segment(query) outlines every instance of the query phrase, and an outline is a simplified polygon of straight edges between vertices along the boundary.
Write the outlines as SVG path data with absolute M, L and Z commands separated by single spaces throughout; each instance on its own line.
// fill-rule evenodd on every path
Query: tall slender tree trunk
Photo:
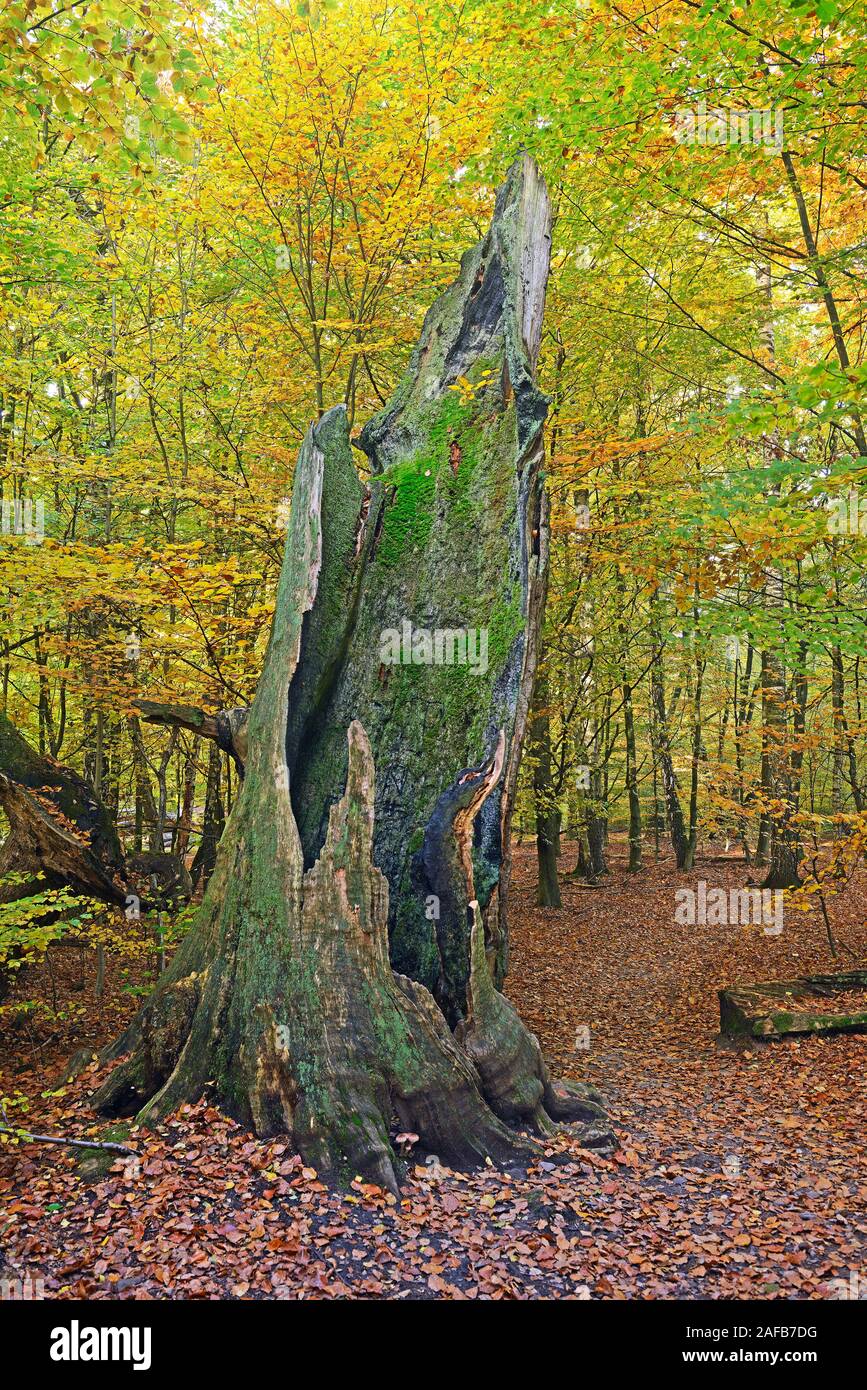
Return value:
M 654 712 L 654 730 L 657 747 L 657 760 L 660 768 L 667 823 L 678 870 L 685 867 L 688 851 L 688 841 L 680 799 L 677 778 L 674 768 L 664 688 L 664 647 L 659 619 L 657 598 L 655 594 L 651 597 L 651 622 L 654 645 L 651 669 L 651 699 Z
M 832 715 L 833 725 L 831 810 L 834 817 L 840 817 L 843 807 L 843 789 L 845 746 L 844 678 L 842 653 L 839 646 L 834 646 L 831 653 L 832 665 Z M 842 833 L 842 826 L 839 821 L 835 825 L 834 832 L 836 838 Z
M 789 746 L 787 682 L 783 663 L 776 648 L 768 647 L 762 653 L 762 693 L 763 739 L 762 779 L 765 798 L 770 804 L 763 817 L 763 826 L 767 843 L 768 873 L 762 885 L 766 888 L 788 888 L 799 883 L 798 868 L 800 848 L 793 818 L 796 810 L 793 791 Z M 775 358 L 771 269 L 769 263 L 759 267 L 759 287 L 765 302 L 766 314 L 761 336 L 764 347 L 771 361 Z M 780 569 L 770 565 L 765 584 L 765 605 L 768 610 L 776 614 L 782 629 L 785 612 L 784 578 Z M 766 459 L 771 465 L 780 453 L 779 435 L 775 431 L 766 442 Z M 764 860 L 762 837 L 760 833 L 759 862 Z M 773 485 L 770 491 L 778 492 L 778 485 Z
M 193 886 L 197 887 L 200 881 L 206 886 L 215 867 L 217 848 L 225 826 L 225 813 L 221 796 L 221 753 L 215 742 L 209 745 L 209 756 L 202 833 L 190 870 Z
M 591 744 L 590 779 L 590 794 L 587 807 L 587 833 L 591 870 L 594 877 L 607 876 L 609 872 L 605 856 L 608 839 L 608 796 L 607 775 L 608 759 L 611 751 L 608 733 L 611 718 L 609 698 L 605 704 L 604 719 L 594 716 L 592 724 L 593 732 Z
M 733 704 L 735 759 L 737 786 L 737 799 L 743 813 L 746 805 L 744 742 L 752 719 L 753 697 L 751 687 L 754 647 L 749 643 L 742 679 L 740 675 L 740 642 L 736 646 L 734 667 Z M 745 861 L 749 866 L 752 859 L 745 818 L 742 814 L 740 835 Z
M 637 756 L 633 694 L 628 661 L 628 637 L 625 622 L 618 623 L 620 640 L 619 660 L 620 664 L 620 684 L 624 724 L 625 760 L 625 781 L 628 805 L 628 872 L 637 872 L 642 867 L 642 824 L 640 800 L 638 789 Z
M 769 867 L 762 886 L 766 888 L 789 888 L 799 883 L 800 844 L 792 818 L 795 810 L 790 759 L 787 708 L 788 698 L 783 668 L 775 653 L 767 651 L 762 656 L 763 717 L 766 741 L 766 754 L 763 762 L 765 774 L 765 792 L 771 798 Z
M 534 758 L 533 771 L 538 881 L 537 890 L 537 902 L 540 907 L 559 908 L 561 904 L 558 869 L 560 826 L 560 811 L 554 787 L 547 677 L 537 683 L 536 701 L 538 708 L 531 721 L 530 738 Z
M 134 768 L 136 786 L 137 806 L 141 807 L 142 818 L 147 828 L 148 847 L 151 852 L 158 853 L 162 851 L 162 836 L 157 805 L 154 798 L 149 776 L 149 767 L 138 715 L 132 715 L 129 721 L 130 736 L 133 750 Z
M 693 700 L 690 777 L 689 824 L 684 868 L 690 872 L 694 866 L 698 842 L 698 803 L 702 749 L 702 705 L 704 673 L 706 662 L 702 653 L 696 585 L 696 594 L 693 610 Z
M 782 159 L 788 181 L 793 195 L 810 268 L 823 301 L 831 330 L 835 350 L 841 370 L 848 375 L 851 367 L 846 338 L 833 291 L 827 276 L 825 265 L 819 253 L 816 237 L 799 178 L 790 151 L 783 150 Z M 854 408 L 851 412 L 854 438 L 860 455 L 867 458 L 867 437 L 861 416 Z
M 180 859 L 184 859 L 187 853 L 192 826 L 193 809 L 198 759 L 199 740 L 194 738 L 192 748 L 188 750 L 184 759 L 184 773 L 182 785 L 182 797 L 174 851 Z

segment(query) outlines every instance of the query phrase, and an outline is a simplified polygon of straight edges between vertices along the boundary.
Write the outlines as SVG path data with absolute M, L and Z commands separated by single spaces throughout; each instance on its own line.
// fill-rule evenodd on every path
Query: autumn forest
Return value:
M 844 0 L 549 0 L 225 0 L 4 0 L 0 38 L 0 1287 L 5 1299 L 843 1300 L 865 1298 L 864 1036 L 867 1032 L 867 573 L 867 176 L 864 13 Z

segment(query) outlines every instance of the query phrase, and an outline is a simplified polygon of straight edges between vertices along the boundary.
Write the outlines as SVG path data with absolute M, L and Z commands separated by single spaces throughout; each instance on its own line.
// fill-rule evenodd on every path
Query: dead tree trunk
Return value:
M 187 729 L 214 742 L 218 747 L 230 755 L 241 772 L 246 754 L 246 723 L 249 711 L 245 708 L 234 708 L 211 715 L 194 706 L 168 704 L 142 699 L 133 702 L 146 722 L 173 728 Z
M 132 893 L 145 909 L 156 901 L 190 896 L 193 888 L 184 867 L 174 856 L 159 854 L 125 857 L 115 826 L 115 818 L 87 780 L 73 770 L 36 752 L 8 717 L 0 713 L 0 804 L 10 824 L 10 832 L 0 850 L 0 901 L 13 901 L 46 888 L 70 887 L 75 892 L 122 907 Z M 155 876 L 159 886 L 155 896 L 148 885 Z
M 535 666 L 547 551 L 546 509 L 539 476 L 545 403 L 534 383 L 550 243 L 550 206 L 538 170 L 524 157 L 501 189 L 491 231 L 463 260 L 459 278 L 428 313 L 418 349 L 391 402 L 361 435 L 374 475 L 366 489 L 353 467 L 345 409 L 335 407 L 310 429 L 299 456 L 271 639 L 246 730 L 245 774 L 198 918 L 152 998 L 112 1051 L 131 1053 L 96 1094 L 98 1110 L 156 1120 L 211 1087 L 217 1100 L 262 1135 L 287 1131 L 306 1159 L 335 1177 L 361 1172 L 394 1189 L 398 1171 L 388 1132 L 393 1120 L 419 1134 L 423 1146 L 455 1164 L 527 1150 L 504 1121 L 544 1130 L 552 1118 L 582 1120 L 584 1142 L 608 1142 L 601 1111 L 591 1093 L 552 1087 L 535 1041 L 493 985 L 505 964 L 510 815 Z
M 540 679 L 536 694 L 538 707 L 531 721 L 530 735 L 534 760 L 533 771 L 538 878 L 537 903 L 540 907 L 561 908 L 561 898 L 558 875 L 558 863 L 560 832 L 560 813 L 554 782 L 547 680 Z
M 35 751 L 8 717 L 0 713 L 0 804 L 9 821 L 10 833 L 0 852 L 0 872 L 7 874 L 43 875 L 50 887 L 71 886 L 77 891 L 122 905 L 127 889 L 123 874 L 124 858 L 112 816 L 88 782 L 74 771 Z M 7 898 L 18 895 L 10 883 L 3 891 Z
M 658 595 L 656 591 L 651 597 L 651 626 L 654 644 L 651 669 L 651 701 L 654 714 L 654 731 L 661 774 L 668 827 L 678 870 L 683 869 L 686 864 L 689 846 L 680 799 L 678 781 L 674 766 L 672 747 L 665 696 L 664 675 L 664 657 L 665 651 L 658 611 Z

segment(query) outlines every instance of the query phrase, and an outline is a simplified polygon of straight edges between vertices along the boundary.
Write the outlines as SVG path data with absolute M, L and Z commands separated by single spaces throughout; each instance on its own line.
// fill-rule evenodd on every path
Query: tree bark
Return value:
M 792 822 L 797 809 L 789 746 L 789 733 L 787 711 L 788 697 L 783 666 L 775 652 L 765 651 L 762 655 L 762 677 L 763 715 L 766 749 L 763 761 L 763 790 L 772 800 L 769 815 L 770 839 L 768 872 L 762 884 L 763 888 L 785 889 L 799 885 L 800 842 L 796 825 Z
M 221 756 L 219 748 L 212 743 L 209 750 L 209 756 L 202 833 L 190 870 L 191 878 L 195 888 L 201 880 L 206 887 L 215 866 L 218 844 L 225 827 L 225 814 L 221 793 Z
M 87 781 L 73 770 L 37 753 L 6 715 L 0 713 L 0 803 L 10 823 L 10 834 L 2 850 L 2 873 L 44 874 L 51 887 L 67 884 L 80 892 L 122 905 L 127 890 L 123 874 L 124 858 L 112 816 Z
M 620 655 L 620 669 L 622 700 L 624 715 L 624 730 L 626 759 L 625 776 L 629 812 L 628 835 L 628 872 L 638 872 L 642 866 L 642 821 L 638 782 L 637 759 L 633 691 L 629 675 L 627 650 L 625 640 Z M 625 629 L 621 628 L 621 636 L 625 637 Z
M 143 699 L 134 702 L 143 719 L 149 723 L 186 729 L 214 742 L 217 747 L 230 754 L 238 768 L 242 773 L 246 754 L 246 723 L 249 711 L 241 706 L 210 714 L 195 706 L 169 704 Z
M 360 1173 L 395 1190 L 400 1170 L 388 1134 L 393 1121 L 418 1133 L 423 1147 L 458 1165 L 528 1153 L 507 1122 L 545 1131 L 552 1119 L 581 1121 L 586 1143 L 609 1142 L 597 1102 L 585 1088 L 558 1090 L 548 1080 L 537 1044 L 494 986 L 504 965 L 511 809 L 535 666 L 547 550 L 546 512 L 539 477 L 545 404 L 533 381 L 551 237 L 547 194 L 534 164 L 524 157 L 500 192 L 489 236 L 463 259 L 460 277 L 428 314 L 418 349 L 391 402 L 361 435 L 374 475 L 365 489 L 352 464 L 345 407 L 329 410 L 309 431 L 299 455 L 271 638 L 247 726 L 245 773 L 198 917 L 152 997 L 111 1054 L 130 1053 L 94 1097 L 99 1111 L 155 1121 L 210 1087 L 219 1103 L 263 1135 L 287 1131 L 306 1160 L 336 1179 Z M 406 665 L 385 644 L 414 632 L 487 628 L 489 660 L 474 671 L 430 661 L 414 638 Z M 472 385 L 461 402 L 450 389 L 461 376 Z
M 761 886 L 767 889 L 784 889 L 799 885 L 800 840 L 794 819 L 797 809 L 789 746 L 788 695 L 785 668 L 779 650 L 769 646 L 762 654 L 761 668 L 763 733 L 762 786 L 765 799 L 771 803 L 763 812 L 757 857 L 761 863 L 767 853 L 768 872 Z M 759 286 L 767 305 L 767 313 L 761 332 L 762 344 L 772 362 L 775 358 L 775 339 L 772 314 L 773 304 L 771 265 L 763 262 L 759 270 Z M 782 568 L 769 566 L 763 593 L 766 607 L 779 615 L 781 622 L 785 614 L 785 583 Z M 780 455 L 781 446 L 778 431 L 774 430 L 766 442 L 766 457 L 771 464 Z M 784 152 L 784 160 L 791 181 L 794 175 L 790 159 Z M 780 485 L 774 484 L 770 491 L 777 494 Z
M 668 828 L 678 870 L 683 869 L 686 863 L 689 843 L 679 793 L 678 780 L 674 767 L 664 684 L 664 645 L 662 639 L 658 611 L 658 599 L 655 592 L 651 598 L 651 621 L 654 644 L 651 669 L 651 697 L 655 719 L 654 724 Z
M 832 814 L 837 818 L 842 815 L 845 748 L 845 699 L 844 672 L 842 651 L 839 645 L 834 645 L 831 650 L 832 680 L 831 684 L 833 729 L 832 760 L 832 782 L 831 805 Z M 842 822 L 836 819 L 833 833 L 835 838 L 841 838 L 844 832 Z
M 602 804 L 602 799 L 596 786 L 602 782 L 602 773 L 591 774 L 591 782 L 592 798 L 587 810 L 587 833 L 590 869 L 590 877 L 594 879 L 608 875 L 609 871 L 605 857 L 605 850 L 607 827 L 607 818 L 598 814 L 595 808 Z
M 699 773 L 702 754 L 702 701 L 704 674 L 706 660 L 702 654 L 699 621 L 698 591 L 694 595 L 693 618 L 693 676 L 694 680 L 692 708 L 693 715 L 691 745 L 689 820 L 687 839 L 687 849 L 683 867 L 687 872 L 693 869 L 697 850 L 699 822 L 698 811 Z

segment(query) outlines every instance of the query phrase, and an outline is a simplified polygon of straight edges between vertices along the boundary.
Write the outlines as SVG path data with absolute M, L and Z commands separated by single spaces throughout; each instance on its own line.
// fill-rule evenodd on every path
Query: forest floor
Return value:
M 700 859 L 692 875 L 676 874 L 672 860 L 652 861 L 637 877 L 626 874 L 622 845 L 614 844 L 606 886 L 592 890 L 563 877 L 563 908 L 542 912 L 534 906 L 535 864 L 531 846 L 517 849 L 511 913 L 512 955 L 508 992 L 542 1043 L 555 1072 L 592 1080 L 605 1094 L 620 1147 L 611 1159 L 588 1154 L 563 1137 L 528 1171 L 457 1174 L 435 1165 L 412 1167 L 400 1202 L 359 1181 L 346 1193 L 329 1192 L 280 1141 L 260 1142 L 204 1104 L 186 1110 L 155 1134 L 132 1131 L 133 1158 L 120 1158 L 104 1176 L 85 1179 L 65 1149 L 27 1143 L 0 1151 L 0 1277 L 29 1279 L 47 1297 L 700 1298 L 828 1298 L 839 1280 L 867 1295 L 866 1035 L 763 1044 L 758 1051 L 734 1052 L 716 1047 L 719 987 L 853 965 L 845 952 L 833 963 L 818 915 L 789 912 L 779 937 L 746 927 L 681 926 L 674 922 L 674 889 L 704 880 L 714 886 L 742 886 L 748 874 L 740 860 Z M 73 1049 L 112 1038 L 137 1002 L 111 961 L 101 1010 L 94 1001 L 94 962 L 88 958 L 84 992 L 71 989 L 81 971 L 79 951 L 55 949 L 52 971 L 34 970 L 15 987 L 55 1003 L 62 1018 L 40 1034 L 23 1029 L 0 1036 L 0 1096 L 27 1096 L 31 1109 L 12 1113 L 35 1132 L 96 1135 L 85 1101 L 95 1076 L 88 1072 L 60 1095 L 43 1095 Z M 859 963 L 867 959 L 864 883 L 833 902 L 834 928 Z M 565 846 L 563 869 L 574 863 L 574 846 Z

